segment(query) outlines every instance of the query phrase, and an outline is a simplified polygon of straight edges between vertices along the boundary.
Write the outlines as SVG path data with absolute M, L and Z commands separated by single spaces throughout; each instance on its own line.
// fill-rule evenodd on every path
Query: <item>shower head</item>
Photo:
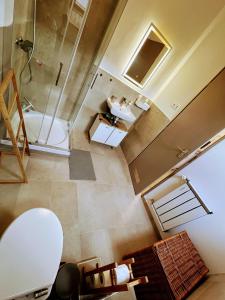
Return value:
M 20 39 L 19 37 L 16 41 L 16 43 L 24 52 L 29 53 L 33 48 L 33 43 L 31 41 L 27 40 L 23 40 L 21 36 Z

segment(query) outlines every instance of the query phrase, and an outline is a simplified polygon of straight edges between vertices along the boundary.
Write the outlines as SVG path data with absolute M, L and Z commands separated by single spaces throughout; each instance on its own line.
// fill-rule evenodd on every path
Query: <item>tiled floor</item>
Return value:
M 188 297 L 188 300 L 224 300 L 225 298 L 225 274 L 221 274 L 219 275 L 212 275 L 207 278 L 205 282 Z
M 89 144 L 88 140 L 85 135 L 79 132 L 74 132 L 72 138 L 72 148 L 91 151 L 91 154 L 96 175 L 96 181 L 75 181 L 77 188 L 78 210 L 79 232 L 80 232 L 81 256 L 82 259 L 94 255 L 102 257 L 104 264 L 114 260 L 120 260 L 123 254 L 124 254 L 144 246 L 152 244 L 156 239 L 155 233 L 140 198 L 135 197 L 126 161 L 120 148 L 116 149 L 111 149 L 110 147 L 94 143 Z
M 151 244 L 156 240 L 156 236 L 140 198 L 134 195 L 127 165 L 121 149 L 112 149 L 103 145 L 89 144 L 85 136 L 73 133 L 72 148 L 90 150 L 96 175 L 96 181 L 69 181 L 69 167 L 67 158 L 33 153 L 27 163 L 26 170 L 29 180 L 29 184 L 0 185 L 0 228 L 4 229 L 11 220 L 28 209 L 35 207 L 44 207 L 49 208 L 56 213 L 62 223 L 64 234 L 63 260 L 74 262 L 94 256 L 101 256 L 103 263 L 109 263 L 115 260 L 120 260 L 122 255 L 141 248 Z M 15 168 L 15 159 L 11 156 L 1 161 L 9 168 Z
M 29 180 L 29 184 L 0 185 L 0 234 L 4 231 L 5 227 L 18 215 L 30 208 L 37 207 L 44 207 L 49 208 L 55 212 L 62 223 L 64 234 L 63 260 L 74 262 L 98 255 L 102 258 L 103 263 L 108 263 L 115 260 L 120 260 L 123 254 L 136 250 L 151 244 L 156 240 L 156 236 L 140 198 L 134 195 L 126 161 L 120 148 L 112 150 L 111 148 L 96 144 L 89 144 L 85 136 L 75 132 L 72 137 L 72 147 L 79 149 L 91 151 L 97 181 L 69 181 L 69 167 L 67 158 L 42 154 L 33 154 L 26 163 L 26 169 Z M 192 300 L 210 300 L 214 299 L 221 300 L 225 299 L 225 275 L 211 276 L 187 299 Z M 10 170 L 15 170 L 16 164 L 15 159 L 11 156 L 2 158 L 2 166 Z M 133 296 L 129 293 L 121 293 L 114 296 L 113 300 L 131 300 Z M 4 172 L 0 171 L 0 175 Z

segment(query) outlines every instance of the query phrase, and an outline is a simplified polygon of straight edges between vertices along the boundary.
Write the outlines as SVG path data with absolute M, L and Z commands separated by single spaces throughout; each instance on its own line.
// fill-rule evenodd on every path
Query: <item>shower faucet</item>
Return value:
M 25 52 L 29 53 L 29 50 L 30 52 L 33 48 L 33 43 L 31 41 L 27 40 L 23 40 L 23 39 L 24 38 L 20 37 L 16 39 L 16 45 L 17 45 Z
M 34 47 L 34 43 L 28 40 L 23 40 L 23 38 L 21 36 L 17 38 L 15 44 L 19 47 L 27 54 L 27 61 L 24 66 L 20 74 L 20 80 L 22 75 L 22 74 L 27 65 L 28 65 L 29 71 L 29 81 L 27 83 L 31 82 L 32 80 L 32 72 L 30 62 L 33 55 Z

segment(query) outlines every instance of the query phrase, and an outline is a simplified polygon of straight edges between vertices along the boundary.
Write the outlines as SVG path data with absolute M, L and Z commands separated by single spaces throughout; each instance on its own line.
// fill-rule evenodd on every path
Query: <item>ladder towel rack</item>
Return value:
M 9 137 L 12 143 L 13 148 L 11 152 L 0 151 L 0 159 L 2 159 L 2 156 L 8 154 L 12 155 L 16 155 L 18 162 L 21 175 L 20 179 L 4 179 L 6 180 L 1 179 L 0 183 L 27 183 L 27 178 L 23 162 L 25 154 L 30 155 L 29 147 L 25 125 L 23 115 L 22 109 L 17 86 L 15 75 L 13 69 L 10 69 L 6 75 L 3 81 L 0 86 L 0 114 L 3 118 L 5 127 L 7 131 Z M 11 116 L 15 108 L 17 108 L 20 120 L 17 131 L 15 136 L 11 122 Z M 12 85 L 13 93 L 12 98 L 8 102 L 8 106 L 6 103 L 5 94 L 9 87 L 10 89 L 11 83 Z M 20 149 L 19 143 L 21 144 L 22 141 L 22 152 Z
M 177 188 L 165 195 L 159 199 L 151 199 L 151 207 L 156 219 L 160 226 L 162 231 L 166 231 L 173 228 L 208 214 L 213 214 L 207 207 L 192 185 L 189 180 L 185 180 L 185 182 Z

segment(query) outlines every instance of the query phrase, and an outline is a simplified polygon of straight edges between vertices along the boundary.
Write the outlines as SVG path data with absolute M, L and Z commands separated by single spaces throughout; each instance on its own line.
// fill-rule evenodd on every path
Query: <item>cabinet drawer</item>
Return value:
M 91 139 L 93 141 L 99 142 L 101 143 L 105 143 L 106 141 L 112 133 L 114 129 L 114 127 L 108 125 L 103 122 L 100 122 L 94 132 L 92 132 Z
M 116 128 L 109 137 L 106 141 L 105 143 L 108 145 L 115 147 L 119 146 L 119 144 L 120 144 L 127 134 L 127 132 L 125 131 L 120 130 Z

